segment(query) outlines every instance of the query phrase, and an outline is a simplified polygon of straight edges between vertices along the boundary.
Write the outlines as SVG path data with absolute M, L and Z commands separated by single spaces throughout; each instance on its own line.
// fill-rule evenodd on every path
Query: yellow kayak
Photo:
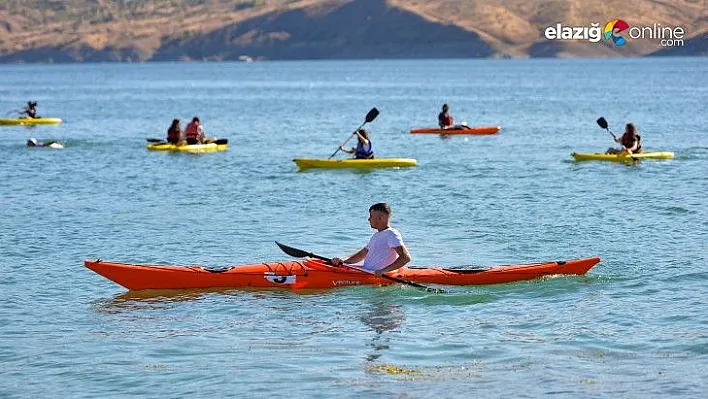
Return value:
M 571 154 L 576 161 L 583 161 L 592 160 L 616 162 L 631 162 L 637 159 L 674 159 L 674 152 L 640 152 L 642 153 L 630 155 L 622 154 L 586 153 L 573 153 Z
M 380 168 L 403 167 L 412 167 L 417 165 L 416 159 L 397 158 L 363 159 L 311 159 L 297 158 L 293 160 L 301 170 L 312 168 L 318 168 L 337 169 L 346 168 L 365 169 Z
M 0 125 L 53 125 L 62 123 L 62 119 L 58 118 L 11 118 L 9 119 L 0 119 Z
M 228 150 L 228 144 L 226 140 L 217 140 L 217 142 L 190 145 L 184 144 L 160 143 L 153 143 L 146 146 L 147 150 L 152 151 L 188 152 L 189 153 L 200 153 L 224 151 Z

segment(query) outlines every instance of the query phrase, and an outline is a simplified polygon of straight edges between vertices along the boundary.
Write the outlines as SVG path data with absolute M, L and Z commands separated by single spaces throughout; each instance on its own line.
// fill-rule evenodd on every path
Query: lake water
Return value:
M 35 99 L 41 115 L 64 118 L 60 126 L 0 127 L 0 301 L 0 397 L 105 397 L 131 395 L 144 397 L 291 396 L 334 397 L 532 397 L 551 394 L 589 397 L 702 396 L 708 389 L 708 87 L 706 58 L 663 59 L 354 61 L 185 64 L 0 65 L 0 106 L 3 113 Z M 236 290 L 131 293 L 82 267 L 86 257 L 135 263 L 224 265 L 289 260 L 274 244 L 275 240 L 327 256 L 345 256 L 361 248 L 369 238 L 368 206 L 385 200 L 393 207 L 392 224 L 400 230 L 416 265 L 488 265 L 599 256 L 604 260 L 586 275 L 483 287 L 454 287 L 449 294 L 435 295 L 404 286 L 348 288 L 319 292 Z M 382 113 L 368 126 L 379 157 L 416 157 L 419 167 L 399 170 L 297 172 L 292 157 L 328 157 L 375 105 Z M 574 163 L 569 153 L 603 151 L 614 143 L 594 122 L 602 115 L 619 134 L 627 121 L 636 123 L 646 148 L 676 152 L 676 159 L 630 165 L 596 162 Z M 229 152 L 199 155 L 146 152 L 145 138 L 162 138 L 172 118 L 201 117 L 208 135 L 229 138 Z M 409 128 L 434 125 L 442 102 L 448 102 L 455 119 L 473 125 L 503 125 L 504 131 L 496 136 L 441 139 L 435 135 L 408 135 Z M 27 138 L 62 140 L 65 150 L 26 148 Z

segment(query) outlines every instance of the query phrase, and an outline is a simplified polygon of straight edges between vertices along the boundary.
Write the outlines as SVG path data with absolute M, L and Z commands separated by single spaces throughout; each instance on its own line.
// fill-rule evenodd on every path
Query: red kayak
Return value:
M 487 127 L 454 128 L 442 129 L 436 127 L 434 128 L 423 128 L 411 129 L 410 132 L 412 134 L 428 134 L 451 135 L 490 135 L 499 133 L 502 129 L 501 126 L 489 126 Z
M 390 280 L 350 268 L 334 267 L 322 261 L 313 259 L 234 266 L 216 269 L 211 269 L 200 265 L 185 266 L 139 265 L 109 262 L 98 260 L 85 260 L 86 267 L 106 278 L 130 290 L 162 289 L 213 288 L 236 288 L 243 287 L 309 289 L 321 289 L 360 285 L 387 285 L 396 283 Z M 478 285 L 504 283 L 535 279 L 543 276 L 554 275 L 582 275 L 602 260 L 598 257 L 582 259 L 519 265 L 507 265 L 484 268 L 462 269 L 404 267 L 388 274 L 389 276 L 416 283 L 428 283 L 446 285 Z

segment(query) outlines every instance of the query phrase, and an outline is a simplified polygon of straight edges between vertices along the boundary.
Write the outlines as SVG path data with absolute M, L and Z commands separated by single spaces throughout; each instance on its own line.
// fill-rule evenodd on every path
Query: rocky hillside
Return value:
M 47 62 L 209 60 L 266 59 L 525 57 L 584 57 L 662 55 L 706 55 L 708 51 L 708 0 L 608 0 L 591 5 L 580 0 L 375 0 L 22 0 L 1 0 L 0 5 L 0 62 Z M 604 40 L 594 43 L 585 40 L 569 41 L 547 40 L 544 36 L 544 28 L 561 23 L 567 26 L 589 26 L 593 21 L 603 25 L 614 18 L 624 19 L 632 26 L 660 23 L 664 26 L 682 26 L 686 32 L 685 43 L 679 47 L 662 47 L 657 40 L 633 40 L 620 48 Z

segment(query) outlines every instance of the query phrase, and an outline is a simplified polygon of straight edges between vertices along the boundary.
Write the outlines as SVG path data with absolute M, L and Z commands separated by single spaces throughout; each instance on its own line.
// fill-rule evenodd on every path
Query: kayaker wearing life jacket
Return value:
M 638 133 L 636 128 L 633 123 L 627 123 L 624 133 L 620 139 L 615 138 L 615 141 L 623 146 L 621 149 L 609 148 L 605 154 L 623 154 L 621 153 L 636 154 L 641 153 L 642 148 L 641 145 L 641 137 Z
M 185 138 L 188 145 L 196 144 L 200 143 L 203 139 L 203 128 L 198 117 L 194 117 L 190 123 L 187 126 L 185 130 Z
M 183 133 L 181 128 L 181 124 L 179 119 L 174 119 L 167 132 L 167 142 L 174 144 L 179 143 L 182 139 L 182 135 Z
M 28 119 L 29 118 L 39 118 L 39 116 L 37 116 L 37 109 L 36 111 L 37 102 L 30 101 L 27 103 L 27 107 L 24 110 L 19 113 L 22 114 L 26 114 Z
M 374 153 L 372 145 L 368 132 L 364 129 L 361 129 L 354 133 L 357 136 L 358 140 L 356 148 L 352 148 L 348 150 L 340 146 L 340 150 L 350 154 L 355 154 L 355 159 L 374 159 Z
M 443 129 L 454 128 L 454 120 L 452 116 L 449 112 L 449 108 L 448 104 L 443 104 L 442 108 L 442 112 L 438 116 L 438 123 L 440 128 Z
M 390 226 L 391 209 L 389 205 L 385 203 L 378 203 L 373 205 L 369 209 L 369 222 L 371 227 L 377 231 L 371 238 L 366 246 L 354 254 L 344 259 L 336 258 L 332 258 L 332 265 L 337 266 L 343 264 L 355 264 L 363 260 L 364 262 L 362 268 L 373 272 L 377 275 L 381 275 L 403 267 L 411 261 L 411 257 L 408 250 L 402 240 L 400 232 Z

